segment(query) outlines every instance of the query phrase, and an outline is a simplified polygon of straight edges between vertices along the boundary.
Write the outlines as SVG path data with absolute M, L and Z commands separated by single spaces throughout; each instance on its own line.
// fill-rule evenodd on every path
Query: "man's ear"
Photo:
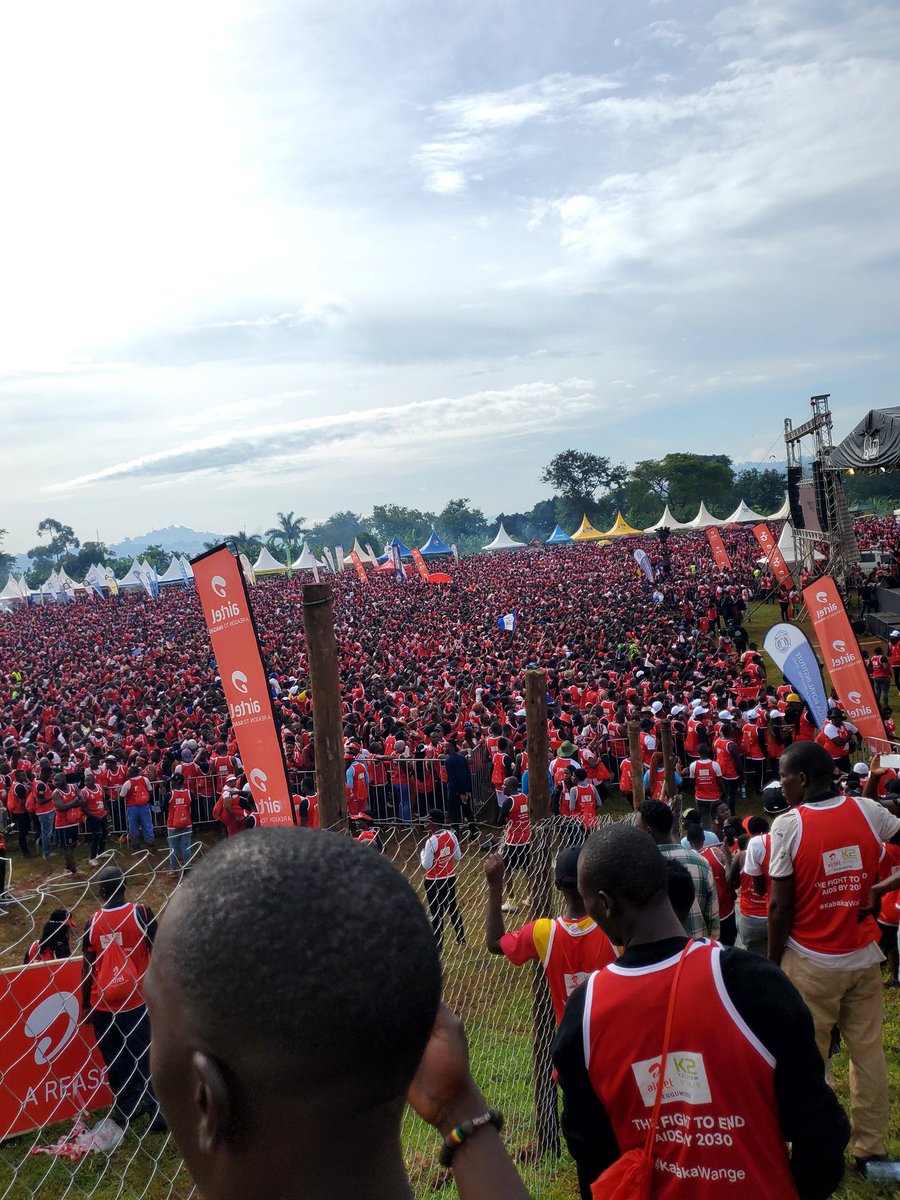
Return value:
M 220 1064 L 202 1052 L 196 1051 L 191 1059 L 193 1101 L 197 1115 L 197 1145 L 204 1154 L 211 1154 L 227 1141 L 234 1117 L 234 1102 L 228 1079 Z

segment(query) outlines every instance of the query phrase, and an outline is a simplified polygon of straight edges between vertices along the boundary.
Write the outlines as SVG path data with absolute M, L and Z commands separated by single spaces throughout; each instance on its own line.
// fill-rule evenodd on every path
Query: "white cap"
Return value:
M 684 711 L 684 707 L 681 705 L 673 705 L 670 711 L 671 716 L 675 716 L 679 715 Z
M 701 704 L 695 705 L 693 710 L 695 715 L 707 715 L 709 710 Z
M 859 776 L 867 776 L 870 772 L 869 766 L 863 762 L 857 762 L 853 768 L 853 772 Z
M 728 721 L 732 719 L 732 714 L 729 710 L 725 709 L 718 712 L 718 718 L 723 721 Z
M 652 703 L 650 707 L 652 712 L 655 714 L 659 713 L 662 710 L 663 706 L 662 702 L 657 700 Z
M 900 631 L 894 629 L 889 633 L 889 638 L 892 639 L 900 638 Z

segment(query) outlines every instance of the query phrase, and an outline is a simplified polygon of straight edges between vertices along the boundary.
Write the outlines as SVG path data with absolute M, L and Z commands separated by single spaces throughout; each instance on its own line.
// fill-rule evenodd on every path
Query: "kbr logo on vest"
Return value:
M 711 1103 L 711 1093 L 703 1056 L 698 1052 L 682 1050 L 670 1053 L 667 1058 L 661 1104 L 677 1102 L 698 1105 Z M 651 1109 L 655 1104 L 661 1060 L 657 1057 L 632 1064 L 632 1070 L 645 1106 Z

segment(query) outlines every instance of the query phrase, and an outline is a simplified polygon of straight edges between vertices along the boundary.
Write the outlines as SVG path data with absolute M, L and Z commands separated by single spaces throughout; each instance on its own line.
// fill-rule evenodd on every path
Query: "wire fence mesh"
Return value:
M 84 1200 L 182 1200 L 197 1194 L 168 1132 L 155 1132 L 153 1095 L 144 1090 L 148 1067 L 137 976 L 124 961 L 156 920 L 165 920 L 165 908 L 182 875 L 169 870 L 169 847 L 157 843 L 130 854 L 114 841 L 84 878 L 70 877 L 57 854 L 46 860 L 8 855 L 0 940 L 0 1200 L 53 1196 Z M 549 1076 L 549 1045 L 554 1029 L 545 982 L 537 964 L 521 969 L 486 951 L 484 932 L 486 889 L 483 865 L 489 853 L 502 848 L 503 833 L 483 822 L 461 833 L 462 856 L 456 868 L 455 893 L 459 913 L 441 915 L 445 999 L 466 1021 L 475 1076 L 491 1102 L 503 1107 L 507 1120 L 505 1137 L 534 1197 L 563 1194 L 574 1170 L 558 1145 L 555 1090 Z M 528 894 L 548 898 L 555 855 L 587 834 L 579 820 L 557 817 L 533 827 L 529 872 L 512 872 L 513 897 L 505 920 L 509 929 L 554 912 L 532 911 Z M 83 1018 L 81 936 L 101 904 L 98 886 L 101 869 L 115 862 L 125 871 L 125 896 L 93 924 L 93 1005 L 113 1009 L 99 1042 Z M 456 1195 L 451 1176 L 437 1165 L 438 1137 L 409 1112 L 403 1126 L 404 1148 L 415 1196 Z M 372 853 L 382 852 L 402 870 L 428 907 L 419 855 L 426 836 L 418 825 L 379 822 Z M 192 862 L 208 850 L 219 835 L 206 833 L 192 846 Z M 69 946 L 73 957 L 52 958 Z M 76 930 L 63 923 L 69 913 Z

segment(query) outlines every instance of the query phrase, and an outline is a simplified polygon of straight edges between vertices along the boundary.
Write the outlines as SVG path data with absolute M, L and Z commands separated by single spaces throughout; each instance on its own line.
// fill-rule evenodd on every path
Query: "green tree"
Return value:
M 621 487 L 627 482 L 628 472 L 623 464 L 613 466 L 608 457 L 570 449 L 556 455 L 544 469 L 541 476 L 542 481 L 553 487 L 555 494 L 564 499 L 569 509 L 586 509 L 592 505 L 597 492 L 607 492 Z
M 694 517 L 702 500 L 715 516 L 726 517 L 734 508 L 734 474 L 730 458 L 724 455 L 705 455 L 677 452 L 666 455 L 662 460 L 644 460 L 637 462 L 630 474 L 626 491 L 629 511 L 634 519 L 650 516 L 651 520 L 659 517 L 662 506 L 668 503 L 676 519 L 688 520 Z
M 109 551 L 105 543 L 96 541 L 86 541 L 75 554 L 68 557 L 65 562 L 66 571 L 75 581 L 82 581 L 90 568 L 95 563 L 111 565 L 107 562 Z M 127 565 L 131 565 L 129 559 Z
M 72 528 L 52 518 L 44 518 L 38 526 L 37 530 L 38 536 L 48 536 L 49 542 L 34 547 L 27 552 L 35 569 L 42 570 L 48 562 L 52 568 L 59 569 L 65 558 L 78 550 L 80 543 Z
M 471 507 L 468 498 L 459 498 L 448 501 L 437 517 L 435 526 L 444 540 L 448 544 L 465 540 L 482 538 L 488 531 L 489 526 L 481 509 Z
M 11 571 L 15 561 L 14 556 L 0 550 L 0 575 L 4 576 Z M 0 547 L 7 535 L 7 530 L 0 528 Z
M 763 515 L 768 515 L 778 510 L 782 505 L 786 488 L 786 476 L 783 471 L 773 468 L 746 468 L 737 474 L 734 485 L 735 508 L 742 498 L 752 508 Z
M 146 546 L 139 556 L 140 560 L 145 560 L 160 574 L 164 573 L 168 566 L 171 559 L 171 554 L 160 545 L 156 544 Z
M 273 546 L 286 553 L 290 562 L 294 561 L 300 550 L 303 538 L 306 533 L 303 517 L 295 517 L 294 510 L 287 513 L 277 512 L 278 525 L 267 530 L 265 536 Z
M 417 546 L 425 542 L 437 522 L 436 514 L 394 504 L 375 505 L 367 523 L 372 529 L 377 539 L 377 546 L 372 547 L 378 549 L 396 536 L 408 546 Z
M 234 534 L 226 536 L 223 540 L 234 544 L 238 554 L 245 554 L 252 564 L 258 556 L 263 546 L 263 539 L 257 534 L 248 534 L 245 528 Z
M 340 544 L 347 553 L 352 547 L 355 539 L 358 538 L 363 547 L 370 541 L 374 550 L 378 550 L 376 543 L 378 539 L 372 531 L 365 529 L 362 516 L 349 510 L 335 512 L 325 521 L 314 526 L 309 530 L 308 537 L 309 543 L 319 551 L 325 546 L 332 548 Z

